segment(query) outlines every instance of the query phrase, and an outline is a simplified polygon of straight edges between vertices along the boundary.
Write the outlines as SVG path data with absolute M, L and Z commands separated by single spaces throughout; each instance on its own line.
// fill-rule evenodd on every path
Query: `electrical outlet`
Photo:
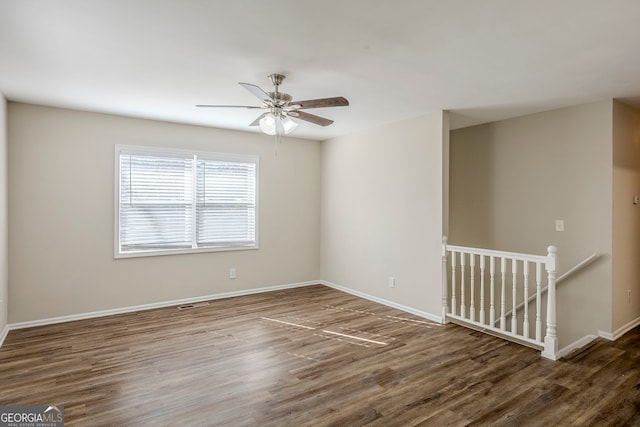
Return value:
M 631 291 L 629 288 L 627 291 L 627 303 L 631 303 Z
M 395 278 L 393 277 L 389 277 L 388 282 L 388 286 L 391 288 L 395 288 Z
M 229 279 L 236 279 L 237 275 L 236 268 L 230 268 L 229 271 Z
M 565 231 L 565 227 L 564 220 L 560 219 L 558 219 L 555 221 L 555 225 L 556 231 L 561 232 Z

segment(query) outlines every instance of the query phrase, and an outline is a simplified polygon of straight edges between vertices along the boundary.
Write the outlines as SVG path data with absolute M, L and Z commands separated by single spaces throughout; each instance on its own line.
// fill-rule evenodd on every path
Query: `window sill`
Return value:
M 212 247 L 192 249 L 159 250 L 149 250 L 134 252 L 120 253 L 116 252 L 114 255 L 114 259 L 119 259 L 160 256 L 171 255 L 177 255 L 201 253 L 218 252 L 253 250 L 259 249 L 259 246 L 257 245 L 245 246 L 223 247 Z

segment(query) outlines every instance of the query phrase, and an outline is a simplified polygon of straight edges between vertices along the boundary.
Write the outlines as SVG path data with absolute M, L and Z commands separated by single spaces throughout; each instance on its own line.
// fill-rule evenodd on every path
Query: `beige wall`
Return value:
M 365 132 L 322 142 L 322 234 L 321 265 L 323 280 L 369 295 L 439 316 L 441 304 L 441 238 L 443 230 L 443 211 L 447 211 L 443 199 L 443 158 L 446 154 L 444 133 L 448 133 L 446 113 L 439 113 L 382 126 Z M 388 288 L 388 279 L 392 275 L 396 280 L 396 288 Z
M 492 203 L 490 191 L 491 156 L 490 131 L 490 126 L 484 125 L 460 129 L 451 132 L 450 139 L 450 208 L 449 219 L 450 223 L 448 237 L 450 243 L 472 247 L 487 248 L 493 248 L 491 228 L 491 217 Z
M 237 132 L 29 105 L 10 102 L 8 106 L 9 152 L 9 297 L 9 319 L 11 323 L 201 296 L 316 280 L 320 278 L 319 258 L 320 234 L 320 142 L 286 138 L 275 157 L 273 139 L 265 135 Z M 114 144 L 141 145 L 260 155 L 260 175 L 259 250 L 204 253 L 114 260 L 113 256 Z M 228 280 L 228 269 L 237 268 L 237 280 Z
M 7 194 L 7 103 L 3 95 L 0 92 L 0 336 L 2 335 L 2 331 L 8 323 L 8 253 Z
M 613 313 L 613 327 L 614 332 L 631 322 L 637 321 L 640 315 L 640 204 L 633 205 L 633 195 L 640 196 L 640 112 L 619 102 L 614 102 L 613 107 L 613 256 L 613 286 L 612 291 Z
M 490 248 L 510 251 L 545 254 L 548 245 L 558 246 L 560 274 L 596 251 L 603 256 L 596 263 L 558 286 L 558 318 L 560 347 L 566 346 L 590 334 L 611 331 L 611 292 L 612 214 L 611 203 L 612 173 L 611 169 L 612 101 L 594 103 L 541 113 L 451 132 L 451 150 L 450 229 L 451 243 L 459 245 L 487 244 Z M 555 219 L 565 219 L 565 232 L 555 232 Z

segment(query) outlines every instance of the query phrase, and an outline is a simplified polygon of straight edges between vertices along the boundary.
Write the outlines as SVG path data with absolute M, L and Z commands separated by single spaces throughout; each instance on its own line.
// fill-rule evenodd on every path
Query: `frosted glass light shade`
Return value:
M 282 120 L 282 124 L 284 129 L 285 134 L 288 134 L 294 130 L 298 125 L 294 120 L 287 116 Z
M 286 116 L 281 117 L 277 116 L 272 113 L 268 113 L 260 119 L 259 124 L 262 130 L 265 134 L 272 135 L 279 135 L 288 134 L 294 130 L 298 125 L 295 121 L 290 118 Z
M 272 113 L 268 113 L 258 121 L 262 131 L 266 134 L 271 135 L 276 135 L 276 117 Z

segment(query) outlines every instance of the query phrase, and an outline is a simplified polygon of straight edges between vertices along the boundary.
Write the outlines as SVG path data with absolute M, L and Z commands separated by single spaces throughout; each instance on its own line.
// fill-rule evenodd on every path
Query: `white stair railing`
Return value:
M 442 253 L 443 270 L 442 313 L 443 322 L 454 320 L 459 323 L 496 334 L 508 339 L 542 350 L 542 356 L 554 360 L 558 359 L 558 343 L 556 327 L 556 293 L 557 249 L 553 246 L 549 246 L 547 255 L 534 255 L 449 245 L 443 236 Z M 530 330 L 530 321 L 529 304 L 524 304 L 528 299 L 531 281 L 535 282 L 535 319 L 533 337 Z M 542 285 L 546 283 L 547 295 L 546 320 L 542 320 Z M 524 309 L 521 318 L 518 310 L 512 310 L 522 304 Z M 500 301 L 495 301 L 496 294 L 500 297 Z M 488 302 L 486 297 L 487 289 L 489 294 Z M 486 315 L 487 307 L 489 312 L 488 320 Z M 542 334 L 544 322 L 545 335 Z
M 592 263 L 599 258 L 599 254 L 593 253 L 588 257 L 581 261 L 573 267 L 556 279 L 556 287 L 563 281 L 577 272 L 583 269 Z M 537 297 L 536 293 L 529 296 L 526 302 L 528 304 L 532 303 Z M 525 306 L 525 302 L 523 301 L 516 306 L 515 310 L 521 310 Z M 541 289 L 542 295 L 546 294 L 547 290 L 546 286 Z M 511 314 L 511 311 L 507 312 L 507 316 Z M 524 294 L 527 294 L 526 289 Z

